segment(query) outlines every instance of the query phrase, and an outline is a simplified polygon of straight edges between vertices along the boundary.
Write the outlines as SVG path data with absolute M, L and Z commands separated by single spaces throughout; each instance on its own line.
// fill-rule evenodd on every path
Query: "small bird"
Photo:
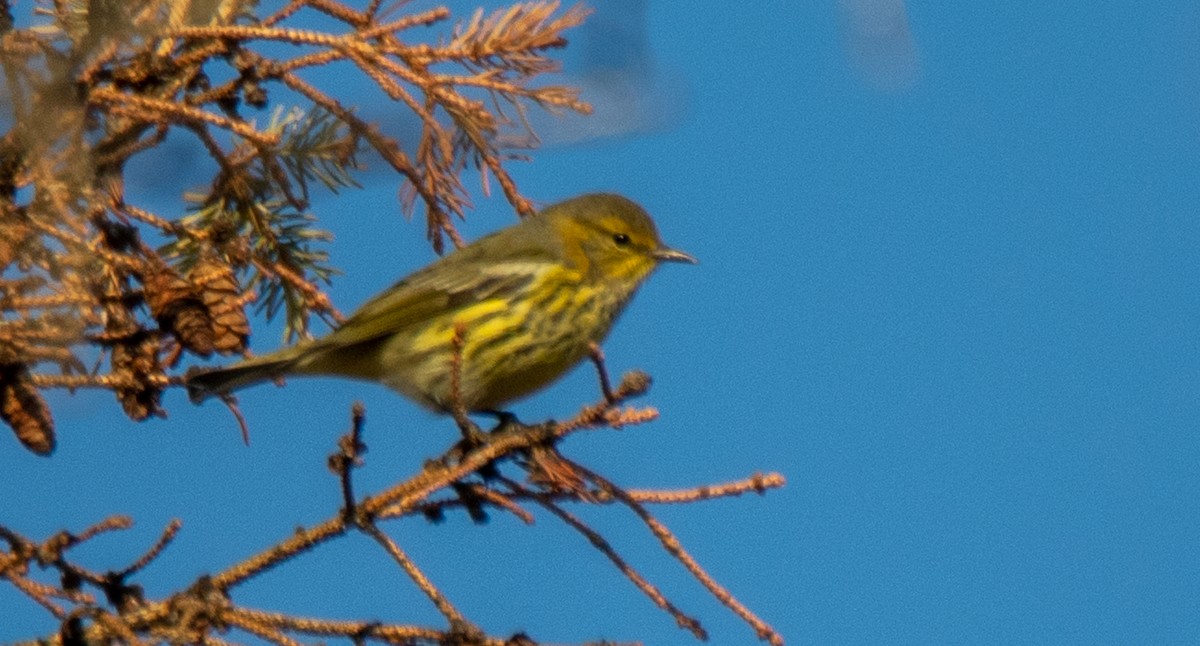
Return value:
M 482 238 L 409 275 L 362 306 L 346 322 L 326 336 L 222 368 L 192 374 L 186 383 L 192 402 L 288 375 L 331 375 L 380 382 L 432 410 L 453 415 L 458 405 L 471 412 L 496 412 L 507 403 L 547 386 L 584 358 L 606 335 L 642 282 L 663 262 L 697 262 L 691 255 L 664 245 L 651 217 L 637 203 L 616 194 L 587 194 L 555 204 L 519 223 Z M 457 393 L 452 382 L 452 361 L 459 359 Z

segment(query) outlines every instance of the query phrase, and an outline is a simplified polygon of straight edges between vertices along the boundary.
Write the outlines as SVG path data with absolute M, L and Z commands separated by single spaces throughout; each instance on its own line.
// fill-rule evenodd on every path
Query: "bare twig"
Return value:
M 107 87 L 100 87 L 92 90 L 91 97 L 96 102 L 108 104 L 114 111 L 154 123 L 163 123 L 169 121 L 172 116 L 186 121 L 198 123 L 208 123 L 242 136 L 258 145 L 267 146 L 278 144 L 278 138 L 259 131 L 248 124 L 219 115 L 176 103 L 137 95 L 121 93 Z
M 575 466 L 602 489 L 627 506 L 643 521 L 663 546 L 665 550 L 680 562 L 710 593 L 753 628 L 760 639 L 768 642 L 774 646 L 782 646 L 784 640 L 778 633 L 734 597 L 731 593 L 712 578 L 685 549 L 669 529 L 654 517 L 639 503 L 614 484 L 598 474 L 579 465 Z
M 630 498 L 640 503 L 663 504 L 681 504 L 732 496 L 739 496 L 746 493 L 753 492 L 762 495 L 768 490 L 784 487 L 786 481 L 782 475 L 775 473 L 764 474 L 756 473 L 749 478 L 732 482 L 673 491 L 627 489 L 626 493 Z
M 124 578 L 135 573 L 145 567 L 160 555 L 170 542 L 175 538 L 182 526 L 182 522 L 178 519 L 173 519 L 166 527 L 154 545 L 141 557 L 136 561 L 118 572 L 117 577 Z
M 704 641 L 708 639 L 708 635 L 697 619 L 686 614 L 669 601 L 658 588 L 648 581 L 620 556 L 606 539 L 584 523 L 577 517 L 556 504 L 547 495 L 530 492 L 514 481 L 505 479 L 505 484 L 512 488 L 514 492 L 528 495 L 538 504 L 562 520 L 569 526 L 583 535 L 589 542 L 615 565 L 630 581 L 659 607 L 672 616 L 680 627 L 689 631 L 698 639 Z
M 452 631 L 474 636 L 482 635 L 481 631 L 467 620 L 461 613 L 421 571 L 402 549 L 389 537 L 373 524 L 365 524 L 360 527 L 366 534 L 378 542 L 414 582 L 422 592 L 428 596 L 440 613 L 444 615 L 450 623 Z

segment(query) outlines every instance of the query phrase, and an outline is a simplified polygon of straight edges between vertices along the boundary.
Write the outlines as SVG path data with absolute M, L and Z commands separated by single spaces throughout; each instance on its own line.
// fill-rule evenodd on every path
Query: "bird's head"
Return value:
M 653 221 L 647 212 L 635 202 L 616 194 L 588 194 L 565 201 L 548 208 L 543 215 L 547 217 L 564 244 L 564 249 L 571 260 L 583 266 L 594 279 L 635 287 L 661 262 L 675 262 L 696 263 L 695 257 L 664 244 Z

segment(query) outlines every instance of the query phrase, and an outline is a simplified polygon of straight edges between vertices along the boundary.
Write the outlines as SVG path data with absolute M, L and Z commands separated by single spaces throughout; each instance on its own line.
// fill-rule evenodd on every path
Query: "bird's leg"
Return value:
M 589 341 L 589 356 L 597 371 L 601 390 L 605 400 L 609 406 L 615 405 L 618 401 L 611 388 L 611 383 L 606 369 L 604 353 L 599 344 L 594 341 Z
M 445 457 L 452 463 L 461 462 L 469 453 L 488 443 L 488 434 L 484 431 L 468 417 L 464 409 L 458 406 L 452 406 L 448 411 L 453 417 L 460 431 L 462 437 L 447 453 Z
M 462 439 L 451 448 L 447 455 L 452 462 L 460 462 L 473 451 L 488 444 L 492 440 L 492 435 L 508 428 L 512 425 L 521 426 L 515 415 L 506 411 L 490 410 L 483 410 L 476 413 L 491 415 L 497 418 L 498 423 L 490 432 L 486 432 L 467 417 L 465 411 L 455 412 L 455 419 L 463 435 Z M 494 460 L 480 467 L 476 472 L 487 481 L 499 477 L 499 471 Z
M 467 417 L 466 412 L 455 409 L 452 413 L 456 423 L 463 437 L 462 443 L 469 449 L 483 445 L 487 442 L 487 433 L 480 429 L 480 427 Z

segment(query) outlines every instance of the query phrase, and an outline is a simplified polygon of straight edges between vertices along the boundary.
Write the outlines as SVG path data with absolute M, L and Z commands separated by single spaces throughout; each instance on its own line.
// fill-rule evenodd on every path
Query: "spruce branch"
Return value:
M 159 403 L 163 389 L 176 384 L 181 356 L 243 353 L 251 330 L 247 304 L 268 317 L 283 316 L 287 339 L 310 334 L 314 316 L 334 325 L 342 318 L 324 291 L 338 271 L 328 262 L 328 233 L 308 210 L 313 190 L 338 191 L 360 187 L 361 154 L 377 154 L 397 175 L 401 210 L 411 213 L 419 203 L 425 207 L 426 232 L 435 250 L 465 244 L 455 225 L 471 205 L 463 173 L 474 168 L 495 177 L 518 214 L 533 212 L 505 167 L 515 159 L 500 143 L 503 129 L 528 127 L 505 116 L 498 106 L 588 110 L 572 90 L 537 84 L 541 77 L 558 69 L 550 54 L 587 15 L 582 7 L 560 10 L 557 2 L 521 3 L 454 24 L 445 7 L 392 16 L 377 1 L 360 10 L 338 0 L 297 0 L 264 17 L 246 0 L 93 2 L 43 0 L 34 6 L 31 26 L 18 28 L 10 20 L 0 40 L 0 60 L 11 127 L 0 139 L 0 304 L 5 319 L 0 326 L 0 386 L 5 420 L 29 449 L 46 454 L 54 447 L 52 414 L 38 391 L 46 387 L 109 387 L 132 420 L 165 414 Z M 178 214 L 148 211 L 141 195 L 128 195 L 125 175 L 132 162 L 154 153 L 173 133 L 195 141 L 214 163 L 217 172 L 184 197 Z M 386 97 L 417 117 L 422 129 L 411 141 L 402 141 L 357 114 L 344 98 L 303 78 L 308 70 L 341 62 L 352 65 Z M 314 12 L 333 20 L 326 31 L 300 26 Z M 98 352 L 97 371 L 79 369 Z M 286 106 L 274 99 L 294 97 L 302 103 Z M 281 57 L 276 42 L 296 46 Z

